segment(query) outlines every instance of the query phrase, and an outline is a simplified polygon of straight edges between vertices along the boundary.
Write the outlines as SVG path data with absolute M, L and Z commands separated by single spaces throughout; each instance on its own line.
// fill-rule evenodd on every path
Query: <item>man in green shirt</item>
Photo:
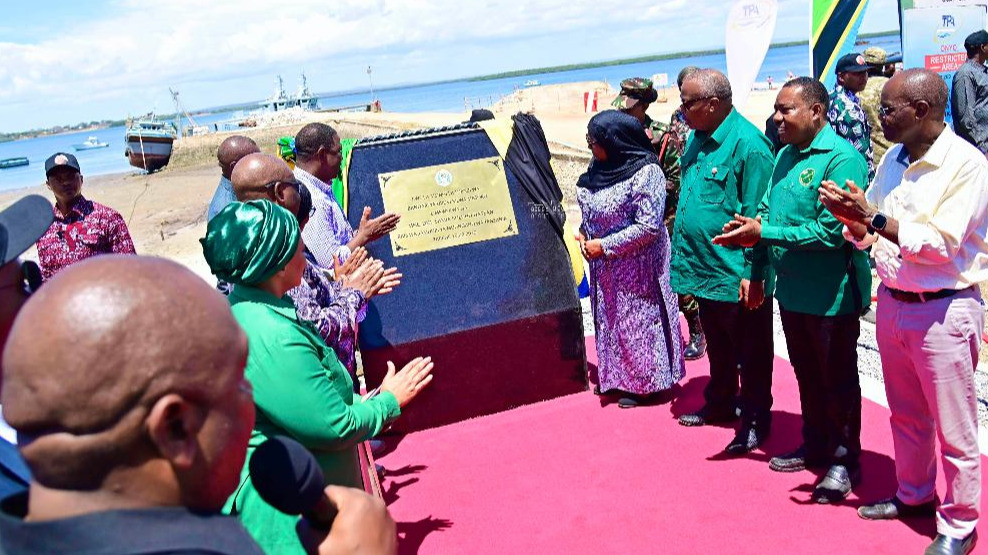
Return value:
M 862 155 L 827 124 L 828 93 L 821 83 L 805 76 L 786 82 L 776 99 L 774 116 L 784 148 L 778 156 L 768 190 L 754 219 L 739 215 L 724 227 L 724 234 L 713 239 L 717 245 L 765 246 L 777 278 L 776 294 L 790 357 L 798 381 L 803 419 L 803 444 L 796 451 L 771 459 L 770 469 L 786 473 L 810 467 L 830 467 L 825 477 L 817 483 L 811 498 L 823 504 L 844 499 L 859 480 L 861 398 L 856 353 L 860 313 L 870 292 L 870 273 L 866 254 L 853 248 L 842 236 L 842 225 L 819 201 L 818 190 L 822 181 L 833 181 L 846 188 L 846 182 L 867 183 L 867 165 Z M 764 256 L 754 257 L 751 278 L 765 277 L 769 273 Z
M 774 162 L 769 141 L 764 134 L 734 109 L 730 81 L 717 70 L 699 70 L 686 78 L 680 91 L 683 112 L 694 132 L 684 151 L 680 198 L 672 245 L 671 284 L 676 292 L 692 292 L 699 302 L 701 323 L 706 332 L 711 377 L 704 391 L 705 405 L 697 412 L 680 416 L 679 423 L 686 426 L 700 426 L 709 422 L 734 420 L 740 378 L 742 423 L 736 436 L 724 451 L 736 455 L 750 452 L 763 441 L 770 429 L 771 381 L 773 360 L 772 301 L 765 302 L 764 275 L 753 281 L 751 261 L 742 248 L 716 246 L 711 241 L 737 213 L 753 217 L 767 188 Z

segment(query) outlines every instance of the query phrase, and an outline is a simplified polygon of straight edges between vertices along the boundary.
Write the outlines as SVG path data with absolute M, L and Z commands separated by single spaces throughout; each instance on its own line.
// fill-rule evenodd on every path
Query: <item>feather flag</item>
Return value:
M 727 67 L 733 95 L 733 102 L 739 109 L 743 108 L 763 62 L 775 30 L 778 9 L 777 0 L 739 0 L 734 5 L 728 17 L 725 42 Z

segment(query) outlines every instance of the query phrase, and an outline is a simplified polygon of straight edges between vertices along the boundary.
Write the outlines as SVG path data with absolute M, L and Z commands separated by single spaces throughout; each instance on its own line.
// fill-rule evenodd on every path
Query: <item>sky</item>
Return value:
M 5 2 L 0 28 L 0 133 L 142 114 L 154 109 L 165 114 L 174 111 L 168 87 L 178 90 L 185 107 L 191 110 L 259 100 L 271 95 L 277 73 L 284 77 L 286 91 L 294 91 L 300 71 L 306 72 L 310 89 L 319 93 L 369 88 L 368 65 L 375 87 L 446 80 L 514 70 L 721 47 L 730 0 L 363 0 L 355 2 L 284 0 L 176 0 L 153 2 L 134 0 Z M 808 39 L 810 0 L 779 0 L 779 17 L 773 42 Z M 871 0 L 861 32 L 876 32 L 899 28 L 895 0 Z

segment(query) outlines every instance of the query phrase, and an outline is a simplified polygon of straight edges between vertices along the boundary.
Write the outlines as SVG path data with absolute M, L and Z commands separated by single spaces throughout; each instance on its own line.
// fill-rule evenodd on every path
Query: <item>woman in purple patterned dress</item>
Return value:
M 619 392 L 619 407 L 635 407 L 649 396 L 669 389 L 683 377 L 685 370 L 679 326 L 677 298 L 669 283 L 670 242 L 663 220 L 666 189 L 664 176 L 644 130 L 635 118 L 617 111 L 604 111 L 589 120 L 587 140 L 594 157 L 587 172 L 578 180 L 577 197 L 582 212 L 581 249 L 590 266 L 591 301 L 595 323 L 599 386 L 597 393 Z

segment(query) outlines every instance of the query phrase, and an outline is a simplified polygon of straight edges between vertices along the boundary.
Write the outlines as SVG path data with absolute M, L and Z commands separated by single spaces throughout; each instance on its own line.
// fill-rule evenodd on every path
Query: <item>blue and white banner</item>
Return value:
M 982 5 L 972 5 L 954 6 L 962 2 L 944 2 L 944 7 L 904 9 L 902 29 L 903 63 L 905 68 L 926 68 L 937 72 L 943 77 L 950 91 L 954 74 L 958 68 L 966 62 L 967 58 L 964 41 L 967 36 L 986 27 L 986 7 Z M 946 118 L 948 123 L 952 122 L 949 102 Z M 925 4 L 933 4 L 933 0 L 928 0 Z M 921 0 L 914 0 L 918 5 Z

